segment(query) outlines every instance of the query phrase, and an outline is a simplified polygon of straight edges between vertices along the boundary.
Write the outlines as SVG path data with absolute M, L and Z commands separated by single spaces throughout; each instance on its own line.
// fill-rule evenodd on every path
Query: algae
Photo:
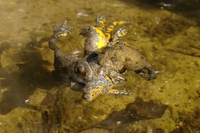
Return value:
M 77 0 L 71 1 L 67 0 L 51 1 L 12 1 L 0 1 L 1 20 L 0 33 L 1 42 L 0 40 L 0 132 L 42 132 L 46 133 L 51 132 L 87 132 L 91 131 L 102 132 L 133 132 L 176 133 L 199 132 L 200 128 L 199 124 L 200 120 L 199 114 L 200 110 L 199 104 L 200 100 L 200 41 L 199 16 L 198 1 L 180 1 L 168 3 L 168 4 L 175 5 L 170 8 L 158 3 L 167 1 L 155 1 L 153 4 L 145 1 L 140 2 L 135 0 L 117 1 L 111 0 L 103 1 L 95 0 L 81 1 Z M 158 72 L 157 79 L 150 81 L 145 81 L 133 72 L 128 72 L 124 75 L 127 81 L 127 83 L 115 87 L 130 91 L 134 95 L 128 96 L 102 95 L 89 104 L 82 99 L 82 93 L 73 91 L 69 87 L 68 82 L 64 83 L 56 83 L 51 75 L 53 68 L 53 53 L 48 47 L 48 40 L 52 33 L 51 24 L 60 23 L 67 19 L 69 25 L 73 26 L 71 34 L 65 38 L 61 38 L 58 43 L 63 53 L 70 53 L 76 51 L 82 51 L 83 47 L 83 39 L 78 34 L 80 29 L 90 25 L 94 25 L 94 20 L 98 13 L 106 16 L 108 23 L 116 20 L 125 19 L 131 20 L 131 24 L 122 27 L 128 29 L 128 35 L 122 38 L 144 53 Z M 111 113 L 116 112 L 123 111 L 127 105 L 135 101 L 136 96 L 147 102 L 152 101 L 156 104 L 169 106 L 161 118 L 133 121 L 125 123 L 123 127 L 110 129 L 98 129 L 93 127 L 107 118 Z M 182 10 L 181 5 L 184 5 L 185 10 Z

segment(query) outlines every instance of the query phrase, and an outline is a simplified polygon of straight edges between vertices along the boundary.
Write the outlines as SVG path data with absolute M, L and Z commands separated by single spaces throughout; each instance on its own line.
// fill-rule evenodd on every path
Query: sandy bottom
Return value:
M 86 0 L 88 1 L 73 0 L 73 2 L 69 0 L 49 1 L 50 0 L 30 1 L 11 0 L 0 2 L 0 99 L 0 132 L 31 133 L 63 133 L 67 132 L 96 133 L 107 133 L 111 132 L 120 133 L 124 132 L 163 133 L 195 133 L 200 132 L 200 43 L 199 14 L 200 10 L 188 8 L 188 12 L 184 12 L 175 5 L 154 4 L 140 3 L 136 1 L 124 1 L 108 0 L 104 1 L 96 0 Z M 158 73 L 156 80 L 146 81 L 133 72 L 128 72 L 123 75 L 128 81 L 124 84 L 116 86 L 116 88 L 129 90 L 133 95 L 129 96 L 115 95 L 102 95 L 91 102 L 85 102 L 82 98 L 82 93 L 71 90 L 68 83 L 59 83 L 55 82 L 51 74 L 53 67 L 53 52 L 48 47 L 48 40 L 53 32 L 50 24 L 61 23 L 66 19 L 73 28 L 70 35 L 65 38 L 60 38 L 58 42 L 61 49 L 65 54 L 83 50 L 83 38 L 78 34 L 81 28 L 96 24 L 94 21 L 98 13 L 105 15 L 108 24 L 113 21 L 122 19 L 131 20 L 131 24 L 120 26 L 128 29 L 128 35 L 122 38 L 144 53 Z

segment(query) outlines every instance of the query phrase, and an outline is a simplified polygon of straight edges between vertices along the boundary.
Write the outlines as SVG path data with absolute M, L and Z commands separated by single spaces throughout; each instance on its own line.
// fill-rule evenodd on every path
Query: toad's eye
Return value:
M 84 65 L 80 63 L 76 63 L 74 69 L 74 70 L 76 73 L 84 75 L 85 73 L 85 66 Z

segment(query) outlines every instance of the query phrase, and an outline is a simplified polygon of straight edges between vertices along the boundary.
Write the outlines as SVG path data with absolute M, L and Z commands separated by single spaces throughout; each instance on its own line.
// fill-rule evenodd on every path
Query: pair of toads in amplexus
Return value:
M 49 46 L 54 52 L 54 70 L 52 72 L 53 77 L 58 81 L 64 81 L 62 82 L 70 81 L 70 86 L 72 90 L 78 91 L 82 91 L 83 95 L 83 99 L 89 102 L 95 99 L 98 95 L 103 94 L 115 94 L 130 95 L 130 93 L 123 89 L 114 89 L 113 87 L 118 84 L 126 82 L 123 75 L 126 71 L 133 71 L 142 77 L 147 80 L 155 79 L 156 77 L 155 71 L 153 70 L 151 65 L 145 56 L 132 46 L 126 42 L 121 40 L 121 37 L 127 34 L 127 30 L 123 28 L 117 29 L 113 34 L 114 26 L 129 23 L 129 21 L 119 20 L 121 21 L 115 21 L 106 27 L 105 24 L 106 21 L 104 16 L 98 15 L 96 19 L 96 26 L 90 26 L 81 30 L 80 34 L 85 38 L 84 45 L 84 53 L 82 57 L 79 57 L 75 54 L 69 54 L 63 55 L 56 42 L 57 39 L 62 36 L 67 36 L 70 32 L 72 28 L 68 25 L 66 21 L 62 24 L 57 24 L 53 25 L 54 34 L 52 36 L 49 41 Z

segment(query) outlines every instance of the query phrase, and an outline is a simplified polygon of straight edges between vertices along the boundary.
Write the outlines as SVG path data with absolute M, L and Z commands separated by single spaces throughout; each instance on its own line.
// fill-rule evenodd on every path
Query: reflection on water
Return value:
M 151 2 L 130 0 L 122 1 L 108 0 L 104 1 L 94 0 L 82 1 L 78 0 L 70 1 L 63 0 L 55 1 L 49 1 L 45 0 L 32 2 L 30 1 L 0 1 L 0 16 L 1 20 L 0 35 L 0 132 L 80 132 L 90 132 L 94 131 L 99 132 L 156 132 L 198 132 L 200 120 L 199 114 L 200 112 L 199 102 L 200 98 L 200 79 L 199 75 L 200 61 L 200 47 L 199 8 L 199 1 L 162 1 L 158 0 Z M 155 68 L 159 73 L 156 80 L 146 81 L 136 75 L 132 72 L 125 73 L 127 83 L 116 87 L 130 91 L 134 95 L 128 96 L 101 95 L 92 102 L 87 103 L 81 98 L 82 92 L 75 92 L 70 89 L 68 83 L 56 83 L 50 74 L 53 69 L 53 53 L 48 47 L 48 40 L 53 32 L 51 26 L 54 23 L 62 23 L 65 19 L 73 28 L 70 35 L 65 38 L 59 39 L 58 43 L 63 53 L 71 53 L 75 51 L 81 51 L 83 48 L 83 38 L 78 35 L 80 28 L 86 27 L 90 25 L 94 25 L 94 20 L 98 13 L 106 16 L 108 23 L 114 20 L 127 19 L 132 21 L 130 25 L 124 26 L 128 31 L 128 35 L 122 39 L 133 45 L 145 54 Z M 131 121 L 127 123 L 122 123 L 127 116 L 126 111 L 127 105 L 134 104 L 137 98 L 141 99 L 145 102 L 151 102 L 163 106 L 169 106 L 160 118 L 154 119 Z M 112 117 L 112 122 L 116 122 L 115 127 L 111 128 L 103 126 L 104 129 L 97 129 L 100 123 L 109 118 L 110 115 L 121 111 L 125 117 L 120 116 Z

